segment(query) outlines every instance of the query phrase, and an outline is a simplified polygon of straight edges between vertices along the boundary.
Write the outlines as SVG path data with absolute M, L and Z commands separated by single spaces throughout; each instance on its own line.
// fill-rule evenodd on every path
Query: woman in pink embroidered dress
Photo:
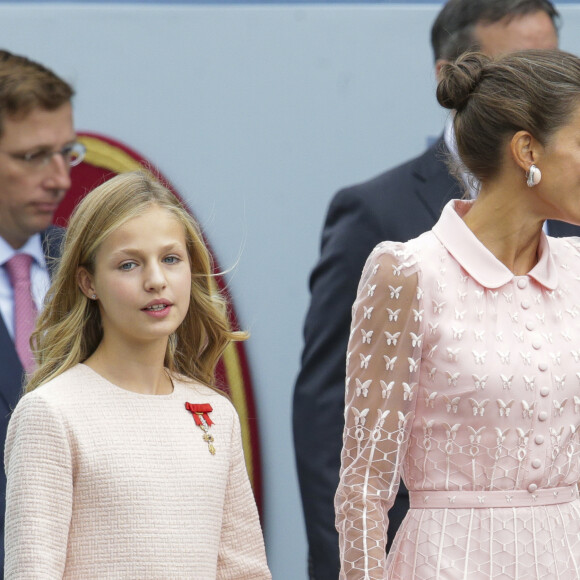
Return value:
M 580 58 L 558 51 L 525 51 L 491 60 L 480 54 L 469 54 L 442 69 L 437 94 L 442 106 L 455 110 L 454 124 L 459 154 L 466 168 L 480 183 L 476 201 L 451 201 L 433 230 L 407 243 L 384 242 L 375 248 L 365 266 L 355 304 L 347 360 L 345 427 L 341 475 L 336 502 L 343 579 L 425 580 L 429 579 L 570 580 L 580 578 L 580 328 L 580 238 L 549 238 L 542 230 L 546 218 L 580 224 Z M 401 474 L 410 492 L 411 509 L 396 536 L 391 552 L 385 557 L 387 514 L 395 496 Z

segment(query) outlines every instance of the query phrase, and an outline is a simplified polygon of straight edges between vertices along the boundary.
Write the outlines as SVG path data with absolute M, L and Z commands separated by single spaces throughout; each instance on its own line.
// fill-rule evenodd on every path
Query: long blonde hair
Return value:
M 31 340 L 38 367 L 25 386 L 27 392 L 56 377 L 73 366 L 87 359 L 96 349 L 103 337 L 98 304 L 84 295 L 78 286 L 77 271 L 82 266 L 94 274 L 96 252 L 106 237 L 129 220 L 142 214 L 154 205 L 171 212 L 184 228 L 192 276 L 192 282 L 189 307 L 186 317 L 169 340 L 165 357 L 165 366 L 170 370 L 215 388 L 214 371 L 220 356 L 231 341 L 245 340 L 248 334 L 230 330 L 226 303 L 213 279 L 213 263 L 198 225 L 179 201 L 170 191 L 145 172 L 138 171 L 119 175 L 106 182 L 87 195 L 76 208 L 70 220 L 65 237 L 61 259 Z

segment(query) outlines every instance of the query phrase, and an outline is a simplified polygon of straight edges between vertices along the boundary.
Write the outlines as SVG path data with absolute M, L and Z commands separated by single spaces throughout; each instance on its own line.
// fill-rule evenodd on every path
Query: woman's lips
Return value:
M 157 318 L 161 318 L 167 316 L 171 310 L 172 304 L 166 303 L 159 303 L 148 306 L 142 309 L 142 311 L 149 315 Z

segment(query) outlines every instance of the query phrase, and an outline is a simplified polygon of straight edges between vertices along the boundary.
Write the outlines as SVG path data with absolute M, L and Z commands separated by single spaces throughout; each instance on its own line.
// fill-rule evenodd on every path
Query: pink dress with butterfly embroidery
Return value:
M 343 579 L 579 580 L 580 576 L 580 503 L 577 484 L 580 478 L 580 238 L 553 239 L 542 235 L 537 265 L 525 276 L 515 276 L 477 240 L 461 218 L 473 202 L 451 201 L 433 230 L 407 243 L 384 242 L 375 248 L 365 266 L 355 303 L 347 359 L 346 409 L 341 476 L 336 502 Z M 391 551 L 385 558 L 387 513 L 394 500 L 401 474 L 410 492 L 411 508 L 398 533 Z

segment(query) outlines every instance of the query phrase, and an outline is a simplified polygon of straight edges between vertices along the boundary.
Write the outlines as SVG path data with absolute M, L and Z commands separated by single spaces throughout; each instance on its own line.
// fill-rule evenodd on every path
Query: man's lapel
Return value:
M 1 316 L 0 317 L 0 413 L 6 415 L 14 408 L 22 393 L 24 372 L 11 337 Z M 41 234 L 42 242 L 50 274 L 53 275 L 60 252 L 61 243 L 65 232 L 63 228 L 51 227 Z
M 1 316 L 0 317 L 0 409 L 3 405 L 5 408 L 0 411 L 3 415 L 9 413 L 14 407 L 22 392 L 23 376 L 23 368 L 21 364 L 12 339 Z
M 449 200 L 460 197 L 464 194 L 457 180 L 450 174 L 446 163 L 450 152 L 441 136 L 422 156 L 418 158 L 413 171 L 416 182 L 415 191 L 436 223 L 443 208 Z

